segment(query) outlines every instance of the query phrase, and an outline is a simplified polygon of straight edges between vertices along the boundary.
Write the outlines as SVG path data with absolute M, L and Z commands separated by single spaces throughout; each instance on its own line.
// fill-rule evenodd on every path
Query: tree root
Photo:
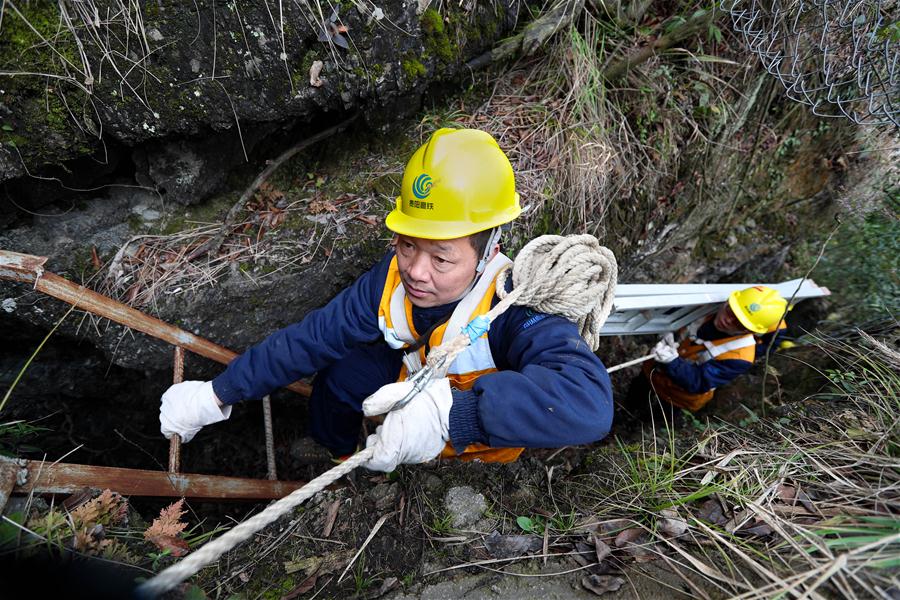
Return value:
M 484 68 L 493 63 L 503 61 L 518 55 L 529 56 L 543 46 L 546 41 L 556 33 L 574 21 L 580 14 L 584 7 L 584 0 L 560 0 L 543 15 L 525 27 L 522 33 L 507 39 L 494 48 L 467 62 L 466 66 L 472 70 L 478 70 Z
M 666 50 L 682 40 L 692 35 L 712 21 L 713 11 L 702 9 L 694 12 L 691 17 L 665 34 L 659 37 L 652 43 L 631 52 L 624 58 L 612 64 L 604 70 L 603 77 L 609 82 L 615 81 L 626 75 L 632 68 L 645 62 L 657 54 Z

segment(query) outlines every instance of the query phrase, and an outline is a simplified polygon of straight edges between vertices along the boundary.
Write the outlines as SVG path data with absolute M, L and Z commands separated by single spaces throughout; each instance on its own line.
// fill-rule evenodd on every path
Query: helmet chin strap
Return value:
M 475 282 L 480 277 L 491 257 L 490 256 L 495 245 L 499 242 L 502 231 L 500 225 L 492 229 L 490 236 L 486 244 L 481 257 L 476 267 L 476 275 Z

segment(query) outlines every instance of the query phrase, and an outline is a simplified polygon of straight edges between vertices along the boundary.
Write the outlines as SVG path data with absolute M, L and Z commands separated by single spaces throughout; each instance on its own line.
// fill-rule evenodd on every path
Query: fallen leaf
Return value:
M 313 573 L 302 581 L 286 594 L 281 597 L 281 600 L 292 600 L 309 591 L 316 585 L 318 577 L 318 573 Z
M 398 586 L 399 580 L 395 577 L 387 577 L 379 588 L 380 589 L 374 590 L 363 597 L 366 600 L 374 600 L 381 597 Z
M 638 562 L 644 562 L 656 559 L 656 554 L 650 550 L 648 546 L 650 541 L 648 533 L 639 528 L 630 528 L 620 533 L 615 539 L 614 544 L 617 548 L 622 548 Z
M 92 490 L 86 486 L 79 491 L 72 494 L 63 501 L 62 506 L 68 511 L 74 510 L 92 499 Z
M 740 526 L 746 525 L 752 517 L 751 511 L 747 509 L 745 510 L 739 510 L 735 512 L 732 518 L 727 521 L 724 525 L 725 530 L 729 533 L 734 533 Z
M 727 522 L 728 520 L 720 503 L 715 498 L 709 498 L 701 505 L 697 513 L 697 517 L 702 519 L 712 524 L 721 525 Z
M 140 291 L 140 286 L 134 283 L 126 292 L 124 297 L 125 299 L 125 303 L 128 304 L 132 303 L 135 299 Z
M 541 539 L 535 536 L 523 535 L 501 535 L 496 529 L 484 540 L 484 544 L 489 553 L 496 558 L 511 558 L 523 555 L 530 552 L 534 552 L 540 549 L 543 543 Z
M 313 214 L 318 214 L 323 212 L 334 213 L 338 211 L 338 208 L 331 201 L 322 199 L 324 200 L 315 200 L 309 203 L 309 212 Z
M 770 535 L 775 531 L 769 525 L 761 521 L 757 521 L 749 527 L 744 527 L 737 530 L 737 533 L 742 533 L 762 537 Z
M 666 509 L 659 512 L 662 518 L 657 521 L 657 530 L 668 537 L 677 537 L 682 535 L 687 532 L 688 527 L 687 523 L 679 517 L 677 511 Z
M 584 567 L 588 567 L 595 563 L 591 561 L 584 557 L 584 553 L 576 552 L 571 555 L 571 558 L 581 566 Z
M 786 502 L 791 503 L 796 496 L 796 489 L 794 486 L 787 484 L 780 484 L 776 490 L 776 494 L 778 498 Z
M 620 589 L 625 582 L 624 578 L 607 575 L 590 575 L 582 578 L 581 583 L 582 587 L 598 595 L 602 595 L 608 592 L 614 592 Z
M 323 538 L 328 538 L 330 535 L 337 517 L 340 504 L 340 500 L 335 500 L 328 508 L 325 516 L 325 520 L 322 535 Z
M 349 45 L 345 38 L 341 34 L 338 30 L 338 27 L 332 26 L 332 34 L 331 41 L 336 45 L 344 49 L 349 49 Z
M 98 255 L 96 247 L 92 245 L 91 250 L 91 259 L 92 265 L 95 271 L 99 270 L 101 268 L 102 264 Z
M 604 542 L 598 538 L 599 537 L 594 536 L 594 542 L 595 550 L 598 562 L 602 562 L 604 560 L 609 556 L 611 552 L 611 548 Z
M 172 556 L 179 557 L 183 556 L 191 550 L 188 543 L 184 540 L 175 536 L 164 535 L 160 535 L 148 537 L 145 534 L 146 539 L 156 545 L 160 550 L 164 551 L 168 550 Z
M 631 522 L 626 519 L 614 519 L 616 520 L 605 521 L 598 524 L 596 530 L 602 534 L 603 539 L 614 538 L 620 531 L 627 529 L 631 526 Z
M 798 491 L 797 498 L 804 508 L 811 513 L 816 514 L 820 514 L 815 508 L 808 494 L 801 489 Z
M 634 559 L 635 563 L 644 563 L 653 561 L 659 559 L 659 554 L 654 552 L 643 546 L 633 546 L 626 549 L 626 550 Z
M 614 543 L 615 547 L 621 548 L 633 543 L 639 539 L 643 533 L 643 530 L 639 528 L 630 528 L 620 532 L 616 537 Z

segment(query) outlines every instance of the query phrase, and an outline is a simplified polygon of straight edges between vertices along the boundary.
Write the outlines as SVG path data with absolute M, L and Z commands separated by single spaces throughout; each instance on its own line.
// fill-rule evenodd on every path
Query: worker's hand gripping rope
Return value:
M 411 380 L 385 385 L 363 402 L 363 413 L 369 417 L 387 413 L 383 423 L 367 441 L 367 449 L 373 450 L 373 457 L 363 465 L 368 469 L 389 472 L 394 470 L 401 464 L 422 463 L 437 457 L 444 448 L 449 437 L 449 415 L 453 400 L 449 381 L 446 377 L 433 379 L 426 375 L 415 383 Z
M 396 410 L 404 407 L 429 384 L 434 379 L 436 372 L 441 371 L 445 363 L 445 356 L 438 361 L 436 361 L 434 365 L 428 364 L 402 383 L 412 384 L 412 388 L 403 397 L 398 399 L 390 406 L 371 414 L 365 413 L 369 416 L 387 413 L 389 411 Z
M 450 354 L 440 354 L 408 380 L 384 386 L 363 402 L 363 413 L 369 417 L 387 414 L 383 423 L 367 441 L 367 448 L 373 449 L 375 455 L 364 466 L 372 470 L 391 471 L 401 464 L 420 463 L 436 458 L 449 440 L 449 414 L 453 400 L 449 380 L 443 376 Z M 478 316 L 462 329 L 459 338 L 468 344 L 485 334 L 490 327 L 491 319 L 485 316 Z
M 674 337 L 672 333 L 668 333 L 654 346 L 653 355 L 657 362 L 665 364 L 672 362 L 679 357 L 678 347 L 674 340 Z

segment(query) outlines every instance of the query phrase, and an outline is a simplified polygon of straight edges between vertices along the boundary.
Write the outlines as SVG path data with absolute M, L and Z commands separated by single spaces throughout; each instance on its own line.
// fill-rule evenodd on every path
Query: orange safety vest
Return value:
M 757 339 L 753 334 L 748 333 L 711 341 L 703 340 L 695 337 L 682 340 L 678 348 L 680 358 L 699 364 L 712 360 L 743 360 L 752 364 L 755 360 Z M 713 398 L 715 388 L 705 392 L 693 393 L 687 391 L 673 381 L 659 364 L 654 361 L 646 361 L 643 366 L 643 371 L 659 398 L 668 402 L 677 407 L 695 411 L 703 407 Z M 783 320 L 779 329 L 784 329 L 786 325 Z M 774 325 L 769 333 L 776 330 Z
M 402 284 L 395 255 L 391 260 L 378 310 L 378 323 L 387 344 L 394 349 L 403 349 L 414 343 L 420 337 L 413 326 L 412 305 Z M 489 311 L 496 291 L 496 278 L 500 270 L 513 262 L 499 252 L 488 264 L 475 286 L 461 299 L 448 320 L 436 328 L 429 337 L 429 347 L 436 347 L 443 343 L 445 332 L 451 332 L 450 339 L 459 333 L 472 319 Z M 446 373 L 452 387 L 459 390 L 470 390 L 479 376 L 497 371 L 486 332 L 454 359 Z M 451 444 L 447 443 L 440 456 L 444 458 L 457 457 L 463 461 L 508 462 L 515 461 L 525 448 L 495 448 L 479 443 L 469 444 L 461 454 L 457 454 Z M 405 354 L 398 382 L 407 379 L 409 373 L 418 371 L 426 362 L 425 346 Z

